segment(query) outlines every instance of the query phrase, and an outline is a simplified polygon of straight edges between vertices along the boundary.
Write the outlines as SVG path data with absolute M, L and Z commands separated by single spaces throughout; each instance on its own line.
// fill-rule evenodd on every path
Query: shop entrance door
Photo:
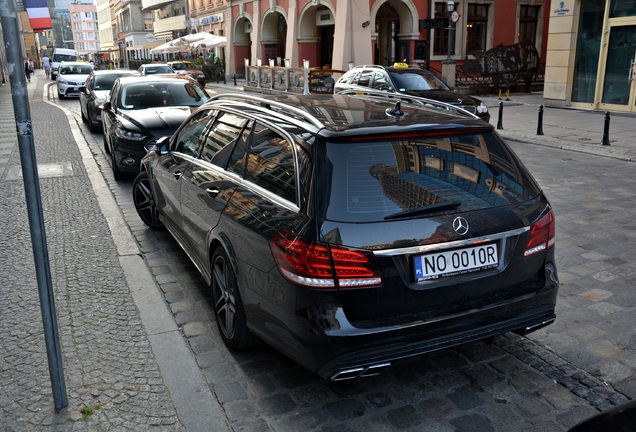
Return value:
M 604 109 L 621 111 L 636 112 L 636 25 L 611 26 L 605 61 L 605 71 L 602 90 L 601 107 Z

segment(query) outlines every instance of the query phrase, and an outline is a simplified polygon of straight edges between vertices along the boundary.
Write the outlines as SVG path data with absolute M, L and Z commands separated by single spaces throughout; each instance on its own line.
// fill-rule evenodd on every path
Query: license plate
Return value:
M 495 243 L 488 244 L 453 250 L 449 251 L 439 252 L 416 256 L 414 260 L 415 280 L 421 281 L 451 276 L 493 268 L 499 265 L 498 249 Z

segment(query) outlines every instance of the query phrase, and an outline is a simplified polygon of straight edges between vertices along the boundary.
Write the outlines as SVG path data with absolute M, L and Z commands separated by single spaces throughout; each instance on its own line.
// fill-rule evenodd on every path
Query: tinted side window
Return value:
M 248 152 L 245 179 L 250 181 L 296 204 L 296 195 L 297 187 L 292 144 L 284 137 L 261 124 L 256 123 L 254 129 L 250 147 Z
M 360 71 L 357 70 L 353 70 L 346 73 L 343 76 L 340 80 L 342 83 L 351 84 L 359 74 Z
M 198 156 L 203 146 L 203 136 L 204 130 L 210 119 L 214 115 L 215 111 L 213 110 L 203 110 L 189 119 L 187 123 L 179 132 L 175 140 L 175 151 L 194 157 Z
M 376 71 L 374 75 L 373 83 L 372 88 L 376 90 L 386 90 L 391 87 L 388 81 L 388 76 L 383 72 Z
M 222 167 L 225 167 L 232 151 L 233 145 L 238 139 L 247 123 L 246 119 L 237 116 L 233 114 L 223 113 L 218 117 L 207 136 L 205 141 L 205 145 L 201 155 L 201 159 Z
M 372 70 L 365 70 L 357 76 L 355 80 L 353 80 L 352 84 L 355 84 L 361 86 L 369 87 L 374 73 Z

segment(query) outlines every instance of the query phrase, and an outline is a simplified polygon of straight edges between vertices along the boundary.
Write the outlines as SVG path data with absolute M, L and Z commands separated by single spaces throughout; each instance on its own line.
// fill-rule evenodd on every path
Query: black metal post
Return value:
M 605 116 L 604 129 L 601 146 L 602 145 L 610 145 L 609 136 L 610 117 L 610 113 L 606 111 Z
M 544 109 L 543 105 L 540 105 L 538 114 L 538 118 L 537 135 L 544 135 L 543 130 L 543 117 Z
M 233 82 L 234 86 L 237 86 L 237 81 L 236 74 L 233 74 Z
M 503 129 L 502 119 L 503 117 L 503 102 L 500 102 L 499 105 L 498 121 L 497 125 L 497 129 L 499 130 Z

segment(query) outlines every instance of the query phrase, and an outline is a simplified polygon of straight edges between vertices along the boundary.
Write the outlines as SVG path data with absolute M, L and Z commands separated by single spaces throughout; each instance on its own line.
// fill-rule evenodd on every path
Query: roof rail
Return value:
M 397 99 L 405 103 L 413 105 L 421 105 L 430 106 L 456 112 L 460 114 L 479 119 L 479 117 L 472 113 L 464 109 L 457 106 L 436 100 L 421 97 L 375 90 L 362 90 L 346 89 L 337 92 L 338 95 L 360 95 L 369 96 L 377 100 L 381 100 L 388 101 Z
M 315 126 L 319 128 L 324 127 L 324 123 L 308 112 L 303 110 L 278 101 L 257 96 L 241 93 L 242 94 L 234 93 L 224 93 L 212 96 L 209 100 L 227 100 L 246 101 L 251 103 L 256 106 L 259 105 L 270 110 L 275 107 L 283 111 L 289 112 L 301 117 Z

